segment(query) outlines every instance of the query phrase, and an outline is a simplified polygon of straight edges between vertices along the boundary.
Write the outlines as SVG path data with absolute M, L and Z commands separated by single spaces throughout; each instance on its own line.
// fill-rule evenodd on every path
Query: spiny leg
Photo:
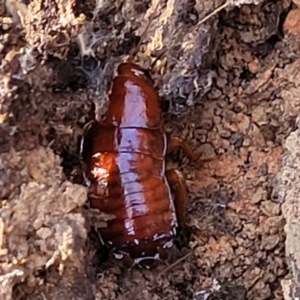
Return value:
M 199 157 L 193 150 L 187 142 L 180 138 L 176 137 L 174 138 L 170 138 L 172 139 L 168 140 L 167 150 L 167 154 L 169 154 L 175 150 L 179 148 L 181 148 L 186 156 L 192 161 L 197 161 Z
M 167 181 L 168 181 L 170 186 L 174 192 L 175 197 L 174 198 L 175 209 L 179 225 L 179 227 L 184 228 L 184 223 L 185 207 L 188 196 L 185 183 L 185 180 L 181 172 L 178 170 L 172 169 L 174 170 L 170 170 L 166 171 L 166 175 Z
M 180 138 L 176 137 L 175 137 L 168 140 L 167 149 L 167 154 L 169 154 L 175 150 L 179 148 L 181 148 L 185 155 L 192 161 L 197 161 L 201 163 L 214 161 L 217 157 L 202 158 L 201 155 L 197 155 L 194 151 L 186 141 Z
M 68 177 L 69 181 L 70 181 L 74 184 L 76 184 L 85 185 L 86 181 L 85 183 L 84 173 L 81 165 L 77 165 L 75 166 L 74 166 L 69 176 Z

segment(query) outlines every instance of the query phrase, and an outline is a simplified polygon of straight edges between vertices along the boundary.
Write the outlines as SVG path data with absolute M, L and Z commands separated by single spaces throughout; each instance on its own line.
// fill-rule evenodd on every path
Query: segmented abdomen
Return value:
M 91 152 L 86 155 L 87 159 L 88 175 L 91 182 L 89 193 L 89 200 L 92 208 L 97 208 L 103 212 L 115 215 L 115 219 L 108 222 L 108 227 L 99 229 L 104 242 L 119 250 L 123 250 L 137 256 L 142 254 L 149 255 L 155 254 L 157 246 L 162 246 L 175 234 L 176 218 L 168 184 L 165 178 L 165 164 L 164 160 L 166 143 L 165 136 L 160 129 L 128 128 L 121 128 L 110 125 L 105 125 L 96 123 L 90 131 L 90 138 L 86 137 L 88 145 L 84 148 Z

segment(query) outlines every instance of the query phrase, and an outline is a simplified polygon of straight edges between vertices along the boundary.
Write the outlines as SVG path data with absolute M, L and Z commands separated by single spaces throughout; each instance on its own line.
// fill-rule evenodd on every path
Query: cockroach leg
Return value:
M 202 158 L 201 155 L 197 155 L 189 145 L 186 141 L 180 138 L 174 137 L 176 138 L 171 138 L 168 142 L 167 149 L 167 153 L 165 154 L 169 154 L 175 150 L 179 148 L 181 148 L 186 156 L 192 161 L 196 161 L 202 163 L 210 162 L 215 160 L 216 158 L 217 160 L 217 156 L 213 157 L 206 158 Z
M 179 225 L 179 227 L 183 228 L 184 226 L 184 221 L 185 207 L 188 196 L 186 187 L 185 180 L 182 173 L 178 170 L 174 169 L 170 170 L 166 170 L 166 177 L 168 182 L 170 186 L 174 192 L 174 199 L 175 209 Z
M 163 55 L 165 55 L 167 51 L 167 49 L 163 49 L 159 54 L 154 60 L 151 64 L 149 71 L 153 73 L 155 70 L 156 68 L 156 72 L 160 72 L 162 74 L 167 63 L 167 59 L 166 57 L 162 59 Z M 158 66 L 156 66 L 159 60 L 161 60 L 160 65 Z
M 84 174 L 82 168 L 82 166 L 75 166 L 72 171 L 69 177 L 69 180 L 74 184 L 78 184 L 85 185 L 86 181 L 85 182 Z
M 167 150 L 167 154 L 168 154 L 179 148 L 181 148 L 186 156 L 192 161 L 196 161 L 200 158 L 199 157 L 193 150 L 189 145 L 187 142 L 180 138 L 174 137 L 176 138 L 171 138 L 168 142 Z
M 159 258 L 162 260 L 166 260 L 168 258 L 168 254 L 167 249 L 164 248 L 160 246 L 161 247 L 157 247 L 157 253 L 159 254 Z
M 86 146 L 90 143 L 91 137 L 94 133 L 93 134 L 92 130 L 96 125 L 97 127 L 97 122 L 94 120 L 92 120 L 85 124 L 85 125 L 83 129 L 83 134 L 80 141 L 79 146 L 79 154 L 81 162 L 81 172 L 82 180 L 83 180 L 82 184 L 86 186 L 90 186 L 91 183 L 87 177 L 86 171 L 86 166 L 84 162 L 87 156 L 91 156 L 90 150 L 90 146 Z
M 135 263 L 134 259 L 132 258 L 131 257 L 127 252 L 126 254 L 124 254 L 122 258 L 122 262 L 126 267 L 131 268 Z

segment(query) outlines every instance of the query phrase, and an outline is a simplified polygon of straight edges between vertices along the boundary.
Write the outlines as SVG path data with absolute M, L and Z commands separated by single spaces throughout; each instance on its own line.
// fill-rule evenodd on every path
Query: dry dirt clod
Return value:
M 285 20 L 283 27 L 284 30 L 288 33 L 295 36 L 299 36 L 300 34 L 300 8 L 296 9 L 294 9 L 290 11 Z

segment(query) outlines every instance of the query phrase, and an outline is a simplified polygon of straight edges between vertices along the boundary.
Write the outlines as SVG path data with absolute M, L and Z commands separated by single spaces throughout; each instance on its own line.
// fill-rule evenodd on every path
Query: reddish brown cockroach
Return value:
M 129 254 L 136 262 L 147 258 L 156 259 L 164 248 L 170 247 L 178 225 L 178 221 L 182 222 L 186 197 L 185 181 L 179 171 L 175 170 L 165 171 L 165 157 L 167 153 L 180 146 L 192 161 L 197 159 L 188 144 L 179 139 L 171 139 L 168 143 L 162 122 L 159 96 L 153 86 L 153 82 L 147 70 L 134 63 L 128 62 L 119 65 L 118 74 L 113 81 L 106 118 L 102 123 L 94 122 L 87 131 L 82 143 L 82 156 L 86 166 L 85 175 L 89 182 L 89 189 L 88 196 L 90 207 L 98 209 L 102 212 L 114 215 L 115 219 L 109 220 L 107 228 L 99 228 L 99 233 L 104 244 L 113 249 L 114 253 L 118 255 Z M 177 184 L 174 201 L 171 194 L 169 185 Z

